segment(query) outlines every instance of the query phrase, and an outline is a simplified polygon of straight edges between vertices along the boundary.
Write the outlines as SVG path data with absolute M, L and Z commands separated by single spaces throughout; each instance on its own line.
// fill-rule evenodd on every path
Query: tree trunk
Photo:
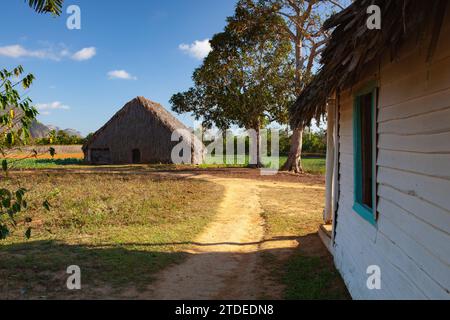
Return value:
M 289 171 L 297 173 L 303 173 L 303 170 L 301 162 L 302 144 L 303 132 L 303 128 L 296 128 L 293 132 L 291 139 L 291 144 L 289 153 L 288 158 L 286 162 L 281 169 L 281 171 Z
M 302 69 L 303 63 L 302 50 L 303 42 L 300 35 L 302 30 L 298 29 L 297 30 L 297 42 L 295 46 L 295 91 L 297 96 L 301 94 L 302 88 L 302 80 L 303 82 Z
M 258 126 L 257 130 L 256 128 L 257 142 L 257 168 L 263 168 L 263 166 L 261 156 L 261 142 L 260 127 Z
M 255 129 L 256 135 L 254 143 L 256 144 L 256 159 L 252 159 L 253 155 L 254 156 L 253 152 L 250 152 L 250 159 L 254 161 L 251 161 L 249 167 L 254 168 L 263 168 L 263 165 L 261 159 L 261 143 L 260 128 L 259 126 Z
M 294 128 L 293 133 L 291 140 L 291 144 L 289 154 L 286 163 L 282 166 L 281 171 L 289 171 L 297 173 L 303 173 L 303 169 L 301 164 L 301 160 L 303 137 L 303 128 Z M 301 94 L 303 82 L 302 71 L 303 60 L 302 49 L 303 45 L 302 32 L 301 28 L 297 27 L 296 34 L 297 36 L 295 42 L 295 90 L 297 95 Z

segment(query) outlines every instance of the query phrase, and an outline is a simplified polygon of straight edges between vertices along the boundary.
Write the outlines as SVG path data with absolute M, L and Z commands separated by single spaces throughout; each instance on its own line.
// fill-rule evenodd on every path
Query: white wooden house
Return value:
M 425 1 L 421 0 L 372 1 L 360 0 L 329 20 L 324 27 L 334 30 L 322 57 L 323 67 L 310 85 L 305 89 L 292 110 L 293 125 L 305 125 L 320 114 L 328 115 L 327 195 L 324 217 L 328 225 L 321 228 L 320 234 L 333 255 L 335 263 L 354 299 L 450 299 L 450 3 L 446 0 Z M 375 4 L 381 8 L 381 30 L 367 30 L 367 6 Z M 378 267 L 380 272 L 380 289 L 367 284 Z

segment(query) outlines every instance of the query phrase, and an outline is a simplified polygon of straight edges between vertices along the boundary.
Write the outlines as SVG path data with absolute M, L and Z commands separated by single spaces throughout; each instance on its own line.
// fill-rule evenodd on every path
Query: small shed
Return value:
M 307 125 L 314 117 L 326 114 L 328 126 L 327 175 L 324 223 L 319 233 L 334 257 L 335 263 L 354 299 L 450 299 L 450 5 L 448 0 L 425 1 L 421 0 L 357 0 L 346 9 L 330 18 L 324 25 L 333 34 L 322 55 L 322 68 L 312 82 L 304 90 L 291 110 L 293 126 Z M 367 28 L 368 7 L 377 5 L 381 13 L 381 30 Z
M 146 163 L 173 163 L 172 154 L 175 147 L 181 143 L 185 143 L 181 152 L 189 151 L 190 155 L 187 162 L 194 164 L 200 164 L 203 160 L 203 144 L 189 129 L 159 104 L 142 97 L 137 97 L 128 103 L 120 110 L 83 145 L 85 161 L 91 164 L 123 164 Z

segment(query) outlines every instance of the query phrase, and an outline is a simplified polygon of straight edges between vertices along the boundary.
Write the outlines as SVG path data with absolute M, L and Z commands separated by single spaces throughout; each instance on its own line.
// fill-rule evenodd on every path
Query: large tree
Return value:
M 264 5 L 269 15 L 275 13 L 284 19 L 285 23 L 280 26 L 280 31 L 284 33 L 291 41 L 293 48 L 293 54 L 295 62 L 295 92 L 298 97 L 305 86 L 310 80 L 321 52 L 328 38 L 328 34 L 322 29 L 322 24 L 327 17 L 336 10 L 342 9 L 351 0 L 260 0 L 260 3 Z M 303 127 L 294 127 L 291 139 L 291 145 L 288 158 L 281 170 L 292 171 L 298 173 L 302 172 L 301 159 L 303 131 Z
M 234 125 L 256 131 L 257 159 L 253 159 L 252 163 L 261 166 L 259 133 L 261 128 L 272 121 L 283 122 L 287 121 L 287 107 L 293 100 L 296 94 L 293 90 L 294 68 L 290 54 L 292 50 L 290 41 L 279 30 L 279 26 L 285 23 L 282 18 L 275 14 L 268 14 L 263 5 L 250 0 L 240 0 L 237 5 L 234 16 L 227 18 L 227 25 L 222 33 L 216 34 L 211 41 L 212 50 L 203 63 L 193 74 L 194 87 L 185 92 L 175 94 L 171 100 L 173 110 L 179 113 L 184 112 L 192 112 L 198 119 L 202 118 L 206 125 L 214 124 L 221 129 Z

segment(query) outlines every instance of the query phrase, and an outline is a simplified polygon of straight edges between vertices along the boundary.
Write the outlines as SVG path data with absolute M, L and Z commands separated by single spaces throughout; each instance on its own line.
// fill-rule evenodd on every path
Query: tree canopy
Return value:
M 272 121 L 287 122 L 287 108 L 294 98 L 293 82 L 294 78 L 294 66 L 290 54 L 292 49 L 290 41 L 279 32 L 280 24 L 284 23 L 283 19 L 274 14 L 264 14 L 263 7 L 251 0 L 240 0 L 237 5 L 234 16 L 228 18 L 224 31 L 215 35 L 211 41 L 212 50 L 199 68 L 195 70 L 193 76 L 194 86 L 185 92 L 175 94 L 171 100 L 173 110 L 179 113 L 192 112 L 197 119 L 203 119 L 204 125 L 208 127 L 215 125 L 223 130 L 233 125 L 257 130 Z

